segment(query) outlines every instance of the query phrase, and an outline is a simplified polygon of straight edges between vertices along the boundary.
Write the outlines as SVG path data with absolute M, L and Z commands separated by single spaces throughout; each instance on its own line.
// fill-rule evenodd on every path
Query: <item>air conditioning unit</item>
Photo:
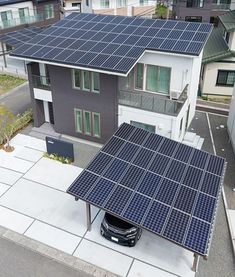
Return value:
M 170 93 L 170 97 L 173 99 L 178 99 L 180 97 L 181 93 L 181 91 L 171 91 Z

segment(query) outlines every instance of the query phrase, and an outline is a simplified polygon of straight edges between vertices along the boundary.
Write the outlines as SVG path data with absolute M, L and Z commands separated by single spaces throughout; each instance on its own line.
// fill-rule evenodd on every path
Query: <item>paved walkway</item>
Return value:
M 194 277 L 194 273 L 191 269 L 193 258 L 192 253 L 144 230 L 140 240 L 136 246 L 132 248 L 120 246 L 104 239 L 100 234 L 100 226 L 104 213 L 92 206 L 92 231 L 88 232 L 86 226 L 85 204 L 81 201 L 76 202 L 71 196 L 66 193 L 66 189 L 83 169 L 73 165 L 67 165 L 42 157 L 43 152 L 45 152 L 45 141 L 20 134 L 11 141 L 16 150 L 10 154 L 0 150 L 0 225 L 10 229 L 30 238 L 39 241 L 63 252 L 83 260 L 120 276 L 131 277 L 148 277 L 152 276 L 165 277 L 179 276 L 184 277 Z M 84 149 L 88 151 L 90 146 L 86 145 Z

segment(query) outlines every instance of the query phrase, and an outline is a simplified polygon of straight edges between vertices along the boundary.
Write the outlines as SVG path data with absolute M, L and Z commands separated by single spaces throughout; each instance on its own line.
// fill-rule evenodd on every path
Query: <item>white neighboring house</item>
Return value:
M 67 16 L 73 12 L 84 13 L 92 13 L 92 0 L 63 0 L 61 3 L 61 9 L 65 17 L 66 16 Z
M 153 12 L 154 13 L 157 1 L 151 0 L 92 0 L 92 9 L 94 13 L 105 14 L 117 15 L 128 16 L 138 16 L 142 15 L 146 17 L 152 17 Z
M 203 66 L 202 66 L 200 87 L 202 95 L 210 97 L 227 96 L 232 96 L 234 81 L 235 83 L 235 10 L 226 13 L 219 17 L 220 22 L 219 27 L 214 29 L 211 34 L 205 47 L 202 62 Z
M 230 105 L 230 109 L 227 124 L 228 133 L 231 141 L 232 146 L 235 153 L 235 85 L 233 89 L 233 94 L 232 99 Z

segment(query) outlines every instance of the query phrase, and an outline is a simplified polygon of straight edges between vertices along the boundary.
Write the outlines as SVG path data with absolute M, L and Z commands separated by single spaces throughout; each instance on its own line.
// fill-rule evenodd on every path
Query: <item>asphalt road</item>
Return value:
M 30 96 L 28 82 L 26 82 L 26 83 L 0 96 L 0 104 L 3 105 L 7 106 L 15 115 L 21 113 L 22 113 L 31 106 Z
M 91 277 L 91 275 L 72 269 L 66 266 L 44 256 L 23 247 L 15 243 L 2 238 L 0 238 L 0 277 Z

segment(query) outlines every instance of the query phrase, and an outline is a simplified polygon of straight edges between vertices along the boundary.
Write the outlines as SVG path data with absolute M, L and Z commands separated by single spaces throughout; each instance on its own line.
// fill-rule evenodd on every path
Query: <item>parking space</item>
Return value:
M 195 276 L 191 269 L 193 258 L 192 253 L 177 246 L 148 232 L 144 231 L 140 240 L 136 246 L 132 248 L 124 247 L 105 240 L 100 234 L 100 226 L 104 213 L 93 206 L 91 212 L 93 224 L 91 232 L 87 231 L 85 203 L 81 201 L 76 201 L 64 191 L 83 169 L 72 165 L 67 165 L 42 157 L 45 150 L 45 143 L 40 140 L 23 135 L 17 135 L 12 141 L 16 149 L 13 153 L 7 154 L 0 150 L 0 192 L 0 225 L 13 230 L 60 250 L 122 276 L 134 277 L 141 276 L 146 277 L 152 276 L 169 277 L 174 275 L 188 277 Z M 14 161 L 14 170 L 12 165 Z

